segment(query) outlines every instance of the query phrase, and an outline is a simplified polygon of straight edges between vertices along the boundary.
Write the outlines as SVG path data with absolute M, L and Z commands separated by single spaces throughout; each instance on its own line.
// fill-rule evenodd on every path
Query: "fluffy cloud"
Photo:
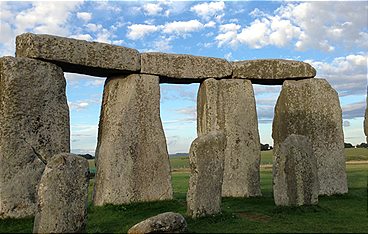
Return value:
M 77 12 L 77 18 L 82 20 L 86 22 L 90 21 L 92 17 L 92 14 L 87 12 Z
M 365 3 L 361 2 L 307 2 L 303 3 L 291 3 L 285 4 L 275 10 L 273 14 L 268 14 L 256 8 L 250 14 L 254 19 L 250 24 L 242 26 L 240 33 L 238 28 L 230 28 L 226 30 L 227 25 L 220 29 L 216 40 L 219 46 L 243 44 L 256 49 L 271 45 L 279 47 L 284 47 L 292 44 L 298 50 L 317 49 L 328 52 L 333 51 L 338 47 L 350 48 L 357 45 L 361 48 L 368 48 L 368 35 L 366 23 L 367 15 L 367 7 Z
M 151 16 L 159 15 L 163 10 L 163 8 L 159 5 L 161 4 L 150 3 L 146 3 L 148 4 L 144 4 L 143 9 L 145 14 Z
M 192 20 L 188 21 L 176 21 L 165 24 L 163 28 L 163 32 L 166 33 L 171 34 L 182 35 L 180 36 L 186 35 L 191 32 L 198 31 L 205 27 L 204 26 L 204 25 L 197 20 Z
M 195 5 L 191 7 L 191 11 L 195 12 L 196 14 L 206 20 L 208 20 L 212 17 L 216 17 L 217 15 L 217 19 L 221 18 L 223 15 L 223 14 L 225 7 L 225 3 L 221 1 L 222 2 L 213 2 L 207 3 L 207 2 Z
M 151 33 L 155 32 L 159 30 L 159 27 L 154 25 L 142 24 L 134 24 L 129 26 L 128 25 L 128 30 L 127 37 L 132 40 L 142 39 L 142 38 Z

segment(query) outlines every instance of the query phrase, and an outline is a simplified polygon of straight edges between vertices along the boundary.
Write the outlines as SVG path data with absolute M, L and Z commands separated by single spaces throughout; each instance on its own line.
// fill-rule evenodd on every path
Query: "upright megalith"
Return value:
M 250 81 L 237 79 L 227 80 L 206 79 L 201 85 L 199 89 L 197 101 L 197 132 L 199 136 L 204 135 L 214 130 L 220 130 L 224 132 L 227 140 L 227 145 L 225 149 L 225 159 L 222 195 L 228 197 L 242 197 L 261 196 L 260 183 L 260 143 L 255 100 L 252 85 Z
M 63 153 L 54 156 L 47 164 L 38 187 L 37 210 L 34 222 L 33 233 L 79 233 L 85 231 L 87 219 L 88 192 L 89 170 L 88 161 L 84 158 L 71 154 Z
M 0 61 L 0 186 L 0 218 L 19 218 L 34 215 L 36 208 L 36 187 L 39 182 L 46 163 L 54 154 L 70 151 L 69 111 L 66 98 L 66 82 L 62 70 L 57 66 L 46 62 L 25 58 L 2 57 Z
M 159 75 L 162 82 L 177 83 L 188 83 L 199 82 L 209 78 L 230 78 L 232 73 L 232 68 L 229 62 L 223 59 L 217 58 L 198 56 L 178 54 L 157 53 L 154 52 L 150 53 L 141 53 L 141 73 Z
M 194 140 L 190 148 L 190 152 L 189 157 L 191 172 L 189 183 L 189 187 L 187 195 L 187 212 L 190 217 L 195 218 L 216 214 L 221 211 L 221 193 L 224 164 L 224 152 L 226 145 L 226 138 L 223 132 L 217 131 L 213 131 L 205 135 L 200 136 Z
M 319 195 L 325 195 L 342 194 L 348 191 L 345 167 L 344 144 L 344 139 L 342 127 L 342 112 L 337 92 L 323 79 L 308 79 L 297 81 L 285 81 L 275 107 L 275 114 L 273 124 L 272 136 L 274 140 L 274 152 L 279 152 L 282 143 L 292 134 L 307 136 L 311 141 L 314 153 L 317 159 L 318 174 L 319 182 Z
M 313 205 L 318 203 L 319 186 L 317 168 L 317 160 L 314 153 L 311 141 L 306 136 L 290 134 L 276 151 L 274 151 L 275 157 L 273 164 L 273 192 L 275 204 L 278 206 L 290 206 Z
M 97 169 L 93 199 L 95 205 L 114 204 L 125 204 L 133 202 L 137 202 L 172 199 L 172 190 L 169 159 L 166 142 L 160 117 L 160 100 L 159 77 L 155 76 L 134 74 L 127 76 L 110 77 L 106 80 L 99 126 L 98 141 L 96 152 L 96 165 Z
M 232 62 L 233 72 L 232 76 L 236 79 L 250 79 L 254 83 L 261 84 L 278 85 L 282 85 L 283 81 L 291 79 L 292 80 L 297 80 L 301 79 L 312 78 L 316 75 L 316 71 L 310 64 L 303 62 L 291 60 L 275 59 L 258 59 L 254 60 L 246 60 L 242 61 Z
M 40 34 L 25 33 L 16 37 L 16 57 L 25 57 L 39 59 L 54 63 L 61 67 L 66 72 L 71 72 L 104 77 L 118 74 L 135 72 L 140 70 L 140 55 L 138 51 L 134 49 L 104 43 L 92 42 L 50 35 Z

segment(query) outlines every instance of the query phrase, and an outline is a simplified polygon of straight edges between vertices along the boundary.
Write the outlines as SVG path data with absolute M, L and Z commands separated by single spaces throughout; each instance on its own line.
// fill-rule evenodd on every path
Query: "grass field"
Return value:
M 189 232 L 223 233 L 244 232 L 342 232 L 368 232 L 367 201 L 367 178 L 368 164 L 348 164 L 347 168 L 349 193 L 345 195 L 326 197 L 320 197 L 318 206 L 305 206 L 297 208 L 278 208 L 274 205 L 272 197 L 272 171 L 268 168 L 261 168 L 261 177 L 262 197 L 245 199 L 224 198 L 222 204 L 223 211 L 221 215 L 193 220 L 187 217 Z M 184 170 L 173 171 L 172 177 L 174 190 L 174 200 L 170 201 L 133 204 L 132 205 L 95 207 L 91 205 L 91 194 L 93 186 L 93 179 L 90 184 L 90 190 L 87 232 L 106 232 L 123 233 L 136 223 L 146 218 L 163 212 L 170 211 L 178 212 L 185 215 L 186 209 L 185 197 L 188 186 L 189 173 Z M 0 221 L 0 232 L 32 232 L 33 218 L 28 219 Z M 346 155 L 353 160 L 367 160 L 367 151 L 354 152 L 350 148 Z M 186 157 L 175 157 L 171 162 L 173 168 L 186 168 L 188 164 Z M 272 163 L 272 155 L 265 154 L 262 158 L 262 162 L 266 164 Z

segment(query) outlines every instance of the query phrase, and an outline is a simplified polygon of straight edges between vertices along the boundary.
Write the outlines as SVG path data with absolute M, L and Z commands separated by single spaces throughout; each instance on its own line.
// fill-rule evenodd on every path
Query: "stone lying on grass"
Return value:
M 134 49 L 103 43 L 93 42 L 49 35 L 27 33 L 16 36 L 16 57 L 26 57 L 44 60 L 54 63 L 60 66 L 64 72 L 70 72 L 105 77 L 117 74 L 136 72 L 140 70 L 140 56 L 138 51 Z
M 157 53 L 141 53 L 141 73 L 156 75 L 161 76 L 161 82 L 170 81 L 170 83 L 185 83 L 200 82 L 207 78 L 219 78 L 230 77 L 232 73 L 232 68 L 229 62 L 223 59 L 217 58 L 178 54 Z
M 220 213 L 221 209 L 221 197 L 224 163 L 224 152 L 226 145 L 226 137 L 224 133 L 219 131 L 212 131 L 195 139 L 191 145 L 189 157 L 191 172 L 189 183 L 189 187 L 187 195 L 187 211 L 189 216 L 193 218 L 203 217 Z
M 316 71 L 310 64 L 303 62 L 290 60 L 274 59 L 259 59 L 255 60 L 249 60 L 233 62 L 231 63 L 233 68 L 233 78 L 242 79 L 248 79 L 252 80 L 252 83 L 265 84 L 274 84 L 281 85 L 284 80 L 290 79 L 295 80 L 299 79 L 312 78 L 316 75 Z
M 319 186 L 317 168 L 317 160 L 314 153 L 311 141 L 305 136 L 292 134 L 280 145 L 282 146 L 274 151 L 275 157 L 273 168 L 273 191 L 275 204 L 279 206 L 290 206 L 313 205 L 318 203 Z
M 187 229 L 187 225 L 186 221 L 182 215 L 177 213 L 170 212 L 166 212 L 149 218 L 135 225 L 128 230 L 128 234 L 132 234 L 155 233 L 182 233 L 186 231 Z
M 85 231 L 87 219 L 88 191 L 88 182 L 89 166 L 87 160 L 76 155 L 63 153 L 53 156 L 47 165 L 41 179 L 38 189 L 38 208 L 34 222 L 33 233 L 77 233 Z

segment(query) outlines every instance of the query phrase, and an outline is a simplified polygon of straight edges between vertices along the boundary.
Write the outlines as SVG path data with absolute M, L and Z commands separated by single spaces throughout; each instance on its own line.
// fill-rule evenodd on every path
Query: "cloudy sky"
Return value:
M 92 41 L 97 41 L 134 48 L 142 52 L 153 51 L 188 54 L 225 58 L 232 61 L 249 59 L 268 58 L 294 59 L 311 63 L 317 70 L 317 77 L 326 78 L 338 92 L 343 111 L 345 141 L 357 144 L 364 141 L 363 120 L 367 90 L 368 27 L 368 3 L 363 1 L 359 2 L 332 2 L 228 1 L 205 2 L 199 1 L 152 1 L 148 2 L 140 1 L 133 2 L 119 1 L 79 1 L 57 2 L 37 1 L 39 2 L 0 2 L 1 13 L 0 56 L 15 54 L 15 36 L 25 32 L 57 35 Z M 98 122 L 104 79 L 95 77 L 66 73 L 67 83 L 67 95 L 71 113 L 72 151 L 76 153 L 94 153 L 97 135 Z M 187 152 L 190 144 L 196 136 L 196 98 L 198 85 L 177 85 L 161 84 L 161 115 L 170 153 Z M 256 96 L 261 142 L 272 144 L 271 127 L 275 103 L 281 87 L 254 85 Z

